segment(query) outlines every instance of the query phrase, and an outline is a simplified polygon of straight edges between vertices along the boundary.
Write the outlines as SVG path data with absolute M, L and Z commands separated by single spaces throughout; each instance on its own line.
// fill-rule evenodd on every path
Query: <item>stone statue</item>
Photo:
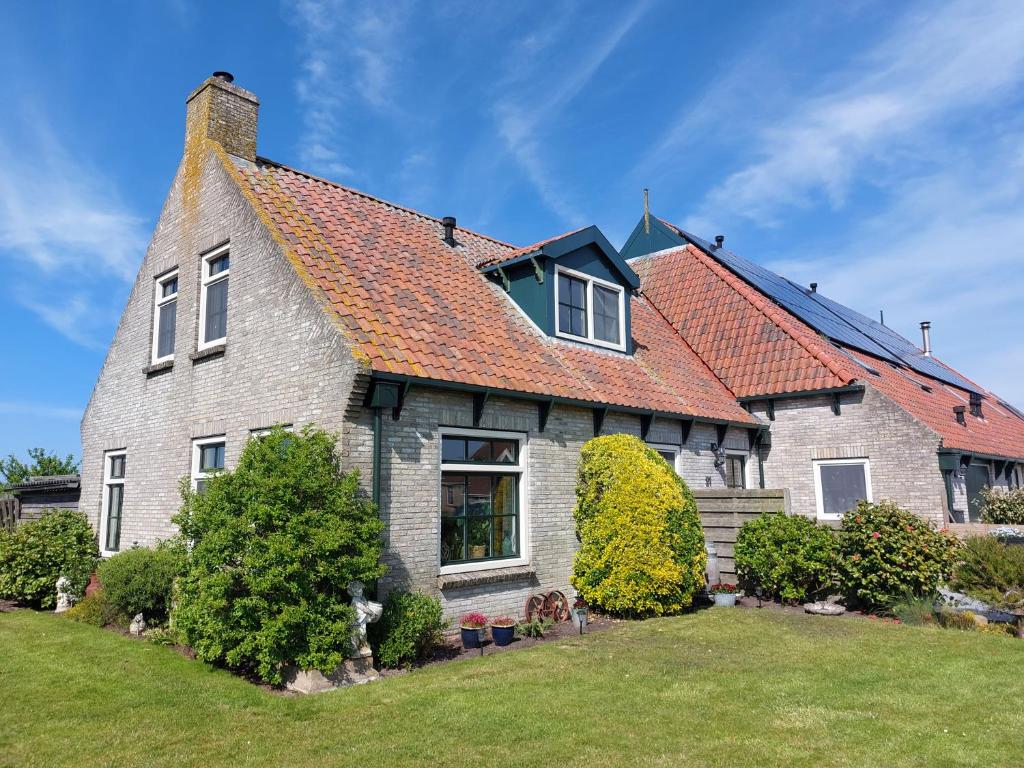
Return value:
M 363 594 L 364 585 L 361 581 L 355 580 L 348 585 L 348 591 L 351 597 L 351 602 L 355 615 L 352 625 L 351 648 L 351 658 L 363 658 L 373 656 L 367 640 L 367 624 L 377 622 L 382 615 L 383 607 L 381 603 L 367 600 Z
M 146 629 L 146 623 L 142 613 L 138 613 L 132 620 L 129 627 L 129 631 L 131 635 L 137 637 L 142 635 Z
M 63 613 L 67 611 L 72 607 L 73 599 L 70 591 L 71 583 L 67 577 L 61 576 L 56 583 L 57 600 L 56 604 L 55 613 Z

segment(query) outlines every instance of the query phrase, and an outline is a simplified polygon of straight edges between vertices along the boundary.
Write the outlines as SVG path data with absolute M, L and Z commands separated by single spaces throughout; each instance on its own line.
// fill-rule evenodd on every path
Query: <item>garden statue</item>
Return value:
M 138 613 L 133 619 L 130 624 L 129 629 L 130 634 L 137 637 L 142 635 L 142 634 L 146 629 L 146 623 L 142 613 Z
M 57 579 L 56 585 L 57 597 L 55 613 L 62 613 L 68 611 L 72 605 L 72 596 L 70 591 L 71 583 L 67 577 L 62 576 Z
M 355 580 L 348 585 L 348 591 L 351 597 L 351 603 L 356 617 L 352 623 L 353 632 L 351 639 L 351 654 L 353 658 L 372 657 L 372 652 L 367 640 L 367 624 L 377 622 L 382 615 L 383 607 L 381 603 L 367 600 L 363 594 L 364 585 L 361 581 Z

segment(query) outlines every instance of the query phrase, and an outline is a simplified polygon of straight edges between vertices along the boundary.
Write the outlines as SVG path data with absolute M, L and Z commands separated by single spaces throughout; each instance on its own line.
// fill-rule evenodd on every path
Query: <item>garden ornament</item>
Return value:
M 361 581 L 355 580 L 350 583 L 347 588 L 351 598 L 351 604 L 354 610 L 355 618 L 352 624 L 353 631 L 351 639 L 351 654 L 352 658 L 369 657 L 373 655 L 367 640 L 367 624 L 377 622 L 382 615 L 383 607 L 381 603 L 367 600 L 363 594 L 364 585 Z
M 63 613 L 67 611 L 71 608 L 73 600 L 70 590 L 71 586 L 70 580 L 66 576 L 62 576 L 57 579 L 56 585 L 57 599 L 56 604 L 55 613 Z

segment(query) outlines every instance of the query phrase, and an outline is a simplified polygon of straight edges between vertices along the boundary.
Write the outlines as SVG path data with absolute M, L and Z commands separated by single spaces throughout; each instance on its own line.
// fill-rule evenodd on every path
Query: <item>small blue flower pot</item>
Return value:
M 491 626 L 491 632 L 492 638 L 496 646 L 506 646 L 512 643 L 514 639 L 515 627 L 505 627 Z
M 468 628 L 460 627 L 462 645 L 466 649 L 473 649 L 480 648 L 484 642 L 486 629 L 484 628 Z

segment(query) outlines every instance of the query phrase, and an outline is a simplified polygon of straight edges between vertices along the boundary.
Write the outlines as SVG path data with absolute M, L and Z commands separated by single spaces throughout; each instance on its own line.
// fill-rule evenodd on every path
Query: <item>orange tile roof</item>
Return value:
M 562 234 L 547 238 L 525 247 L 514 249 L 502 254 L 489 256 L 476 263 L 477 268 L 483 268 L 498 265 L 541 250 L 544 246 L 570 236 L 585 229 L 585 227 L 581 227 Z
M 498 286 L 480 273 L 476 265 L 517 251 L 512 246 L 457 227 L 457 248 L 445 245 L 440 221 L 269 161 L 238 166 L 236 176 L 250 201 L 284 246 L 301 276 L 318 292 L 372 371 L 707 419 L 755 425 L 759 422 L 739 406 L 728 390 L 645 299 L 633 297 L 631 307 L 636 354 L 630 356 L 550 339 L 537 330 Z

